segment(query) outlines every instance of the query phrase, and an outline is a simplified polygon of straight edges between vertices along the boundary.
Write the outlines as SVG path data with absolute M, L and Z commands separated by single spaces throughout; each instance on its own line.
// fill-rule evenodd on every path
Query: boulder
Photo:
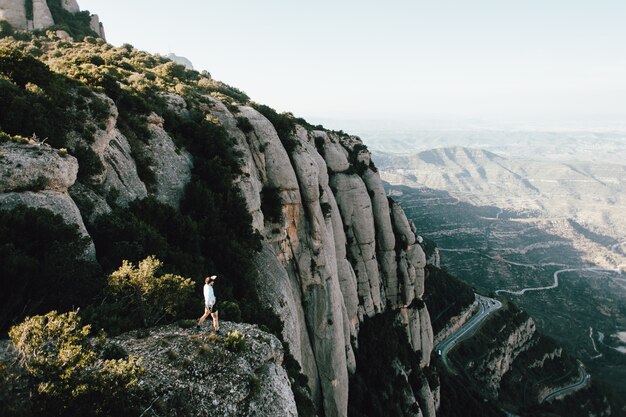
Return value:
M 108 193 L 113 192 L 116 194 L 116 202 L 122 205 L 126 205 L 133 200 L 147 197 L 148 193 L 145 184 L 140 180 L 130 146 L 125 136 L 115 128 L 108 146 L 104 152 L 105 167 L 106 171 L 104 182 L 105 191 Z
M 66 10 L 72 13 L 76 13 L 80 11 L 80 8 L 76 0 L 62 0 L 61 2 L 61 6 Z
M 54 21 L 51 13 L 48 7 L 46 0 L 32 0 L 33 6 L 33 16 L 32 29 L 37 30 L 46 28 L 54 25 Z
M 49 190 L 34 192 L 29 191 L 23 192 L 10 192 L 0 193 L 0 209 L 5 210 L 10 210 L 20 205 L 23 205 L 34 208 L 42 208 L 47 209 L 61 216 L 67 224 L 75 224 L 82 235 L 91 239 L 84 224 L 80 211 L 70 196 L 65 192 Z M 86 250 L 84 255 L 86 260 L 96 261 L 96 254 L 93 242 L 90 243 Z
M 24 1 L 16 0 L 0 0 L 0 20 L 4 20 L 8 22 L 13 28 L 21 30 L 25 30 L 29 27 L 27 26 L 26 11 L 24 5 Z
M 76 180 L 78 169 L 78 161 L 73 157 L 66 154 L 62 157 L 58 150 L 47 145 L 27 144 L 20 144 L 8 142 L 0 145 L 0 192 L 52 190 L 63 192 L 67 190 Z
M 184 195 L 185 188 L 191 178 L 191 171 L 193 164 L 191 155 L 184 149 L 180 149 L 175 145 L 173 140 L 163 128 L 163 119 L 153 113 L 148 119 L 148 128 L 151 134 L 151 137 L 145 149 L 151 162 L 150 169 L 154 175 L 155 183 L 150 192 L 162 203 L 178 208 L 181 200 Z

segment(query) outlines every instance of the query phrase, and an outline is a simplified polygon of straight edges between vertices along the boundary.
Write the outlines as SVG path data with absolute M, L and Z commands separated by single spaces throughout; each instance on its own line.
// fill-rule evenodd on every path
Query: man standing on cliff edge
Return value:
M 199 320 L 196 327 L 198 330 L 201 327 L 210 314 L 212 316 L 214 329 L 217 335 L 222 335 L 219 329 L 218 312 L 216 302 L 216 298 L 214 292 L 213 285 L 218 276 L 215 275 L 205 278 L 205 284 L 203 288 L 205 310 L 203 316 Z

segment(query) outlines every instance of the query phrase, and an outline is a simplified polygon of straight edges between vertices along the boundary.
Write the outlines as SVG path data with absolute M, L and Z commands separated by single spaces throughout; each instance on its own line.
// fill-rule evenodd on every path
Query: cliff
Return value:
M 453 357 L 480 386 L 483 392 L 491 398 L 497 398 L 504 403 L 531 406 L 539 404 L 547 393 L 575 381 L 578 376 L 578 363 L 552 340 L 539 333 L 532 318 L 511 304 L 507 304 L 490 318 L 476 336 L 466 341 L 454 352 Z
M 109 350 L 115 349 L 118 355 L 124 357 L 131 355 L 143 358 L 141 365 L 144 370 L 142 378 L 143 395 L 147 400 L 142 412 L 153 412 L 162 415 L 216 416 L 252 416 L 263 417 L 285 416 L 296 417 L 297 412 L 288 377 L 283 367 L 284 352 L 278 339 L 274 336 L 259 330 L 256 326 L 222 322 L 223 333 L 238 332 L 244 335 L 244 343 L 240 350 L 229 350 L 222 338 L 192 329 L 183 328 L 176 324 L 151 329 L 149 333 L 135 332 L 125 333 L 108 341 Z M 27 383 L 22 375 L 12 380 L 3 380 L 10 388 L 11 400 L 24 402 L 17 409 L 29 410 L 28 392 L 24 388 Z M 17 362 L 15 353 L 8 343 L 0 342 L 0 360 L 10 368 L 14 368 Z
M 0 0 L 0 21 L 5 21 L 15 29 L 28 31 L 41 30 L 57 25 L 66 24 L 65 20 L 62 16 L 64 12 L 70 15 L 77 15 L 81 13 L 80 8 L 76 0 Z M 87 13 L 88 23 L 90 29 L 101 38 L 105 39 L 104 27 L 97 15 L 91 15 Z M 51 10 L 55 11 L 57 15 L 56 21 Z
M 87 111 L 67 126 L 65 134 L 51 137 L 51 146 L 34 138 L 5 137 L 0 160 L 0 200 L 5 211 L 18 205 L 51 209 L 91 239 L 89 230 L 97 230 L 102 219 L 131 208 L 136 201 L 148 198 L 177 211 L 186 202 L 198 168 L 207 162 L 194 149 L 201 145 L 202 138 L 189 129 L 194 119 L 226 134 L 229 141 L 238 166 L 232 181 L 244 202 L 255 234 L 261 237 L 259 251 L 250 254 L 257 276 L 255 291 L 261 304 L 277 315 L 282 323 L 281 336 L 306 377 L 312 400 L 327 417 L 348 415 L 350 377 L 359 371 L 356 356 L 361 323 L 387 311 L 395 318 L 391 324 L 405 329 L 403 342 L 412 349 L 419 365 L 415 372 L 429 366 L 434 337 L 427 306 L 423 302 L 426 257 L 413 227 L 398 204 L 388 199 L 366 148 L 357 137 L 312 126 L 287 114 L 279 115 L 267 107 L 253 103 L 197 72 L 188 72 L 165 59 L 141 55 L 151 65 L 144 71 L 124 62 L 139 53 L 125 47 L 114 49 L 98 41 L 71 44 L 61 60 L 54 51 L 61 46 L 53 41 L 45 41 L 41 59 L 63 75 L 67 88 L 57 93 L 77 106 L 67 108 L 60 118 L 85 107 Z M 136 82 L 147 76 L 169 82 L 152 99 L 163 105 L 154 111 L 132 112 L 138 104 L 115 85 L 110 83 L 89 93 L 70 77 L 81 76 L 74 65 L 90 65 L 82 58 L 99 53 L 108 58 L 90 58 L 104 70 L 117 64 L 126 69 L 120 83 Z M 414 389 L 406 388 L 406 403 L 422 409 L 421 415 L 435 416 L 436 403 L 428 383 L 422 376 Z M 410 369 L 398 362 L 395 373 L 409 377 Z M 94 245 L 102 264 L 103 246 L 112 242 Z M 15 90 L 33 100 L 45 100 L 41 97 Z M 232 406 L 220 403 L 217 410 L 230 410 Z M 193 84 L 183 85 L 183 77 L 191 77 Z M 218 88 L 220 92 L 203 92 L 205 88 Z M 90 254 L 92 260 L 94 244 L 90 239 Z M 94 66 L 83 66 L 83 70 L 94 71 Z M 57 73 L 45 73 L 57 80 Z M 191 93 L 198 85 L 201 93 Z M 183 377 L 171 374 L 173 381 Z M 47 83 L 35 81 L 45 89 Z

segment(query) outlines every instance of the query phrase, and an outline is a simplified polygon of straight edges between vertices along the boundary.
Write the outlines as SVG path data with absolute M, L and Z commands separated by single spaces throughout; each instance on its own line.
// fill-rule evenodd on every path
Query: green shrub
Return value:
M 135 409 L 134 400 L 138 392 L 139 378 L 143 372 L 139 359 L 135 358 L 103 360 L 98 359 L 98 352 L 88 337 L 90 330 L 89 326 L 80 326 L 80 320 L 75 312 L 60 314 L 53 311 L 43 316 L 35 316 L 27 319 L 21 324 L 11 328 L 9 335 L 23 367 L 33 380 L 35 385 L 32 395 L 35 410 L 40 414 L 52 416 L 74 415 L 101 416 L 127 414 Z
M 294 137 L 296 126 L 293 114 L 289 113 L 278 113 L 269 106 L 253 103 L 252 106 L 272 123 L 278 135 L 280 140 L 289 155 L 299 146 L 299 142 Z
M 117 343 L 112 342 L 108 342 L 104 344 L 104 345 L 100 354 L 100 358 L 104 360 L 115 360 L 124 359 L 128 358 L 128 354 L 124 348 L 124 347 Z
M 265 218 L 272 222 L 280 222 L 282 218 L 282 201 L 280 197 L 280 194 L 278 189 L 274 187 L 269 187 L 265 186 L 261 193 L 261 209 L 263 213 Z
M 24 316 L 43 313 L 53 309 L 65 310 L 75 306 L 83 306 L 91 302 L 96 294 L 103 288 L 104 280 L 98 265 L 85 259 L 85 252 L 90 244 L 88 239 L 81 235 L 77 225 L 66 224 L 63 218 L 46 209 L 37 209 L 19 206 L 10 211 L 0 210 L 0 299 L 0 330 L 5 330 L 10 324 L 21 320 Z
M 248 134 L 254 130 L 253 126 L 247 117 L 237 117 L 237 126 L 244 134 Z
M 158 270 L 162 267 L 163 263 L 154 257 L 149 257 L 139 262 L 137 266 L 127 261 L 123 261 L 122 266 L 110 275 L 107 288 L 115 296 L 134 311 L 142 324 L 147 327 L 154 325 L 166 317 L 175 318 L 181 309 L 189 300 L 193 291 L 194 284 L 191 279 L 171 274 L 157 275 Z
M 245 344 L 245 335 L 238 331 L 234 331 L 228 333 L 224 338 L 224 346 L 229 350 L 233 352 L 239 352 L 244 348 Z
M 27 20 L 33 20 L 33 0 L 25 0 L 24 5 L 26 17 Z
M 87 11 L 81 11 L 76 13 L 72 13 L 64 9 L 61 4 L 62 0 L 47 0 L 48 7 L 56 24 L 52 29 L 62 29 L 68 32 L 75 40 L 81 40 L 86 36 L 95 36 L 96 34 L 91 28 L 91 14 Z
M 238 303 L 231 301 L 222 301 L 220 307 L 220 316 L 225 320 L 236 322 L 241 322 L 242 318 L 241 311 Z

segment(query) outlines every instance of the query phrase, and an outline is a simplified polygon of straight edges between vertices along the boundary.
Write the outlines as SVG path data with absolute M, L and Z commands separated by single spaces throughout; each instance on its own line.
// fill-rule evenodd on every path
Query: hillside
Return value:
M 3 30 L 0 46 L 0 271 L 2 283 L 0 327 L 12 340 L 1 342 L 0 405 L 1 415 L 139 415 L 178 412 L 182 415 L 285 415 L 434 417 L 441 409 L 443 389 L 461 395 L 470 408 L 445 411 L 451 415 L 468 410 L 474 415 L 499 415 L 498 403 L 485 404 L 480 393 L 440 384 L 436 355 L 431 355 L 436 336 L 426 300 L 426 274 L 433 280 L 440 275 L 426 264 L 435 256 L 433 242 L 423 239 L 400 205 L 388 196 L 369 152 L 358 137 L 312 125 L 301 119 L 253 101 L 242 91 L 163 57 L 136 50 L 130 43 L 117 48 L 90 34 L 84 20 L 76 33 Z M 448 321 L 466 313 L 474 295 L 465 284 L 433 285 L 428 297 L 439 319 Z M 217 274 L 216 289 L 223 333 L 191 330 L 201 312 L 203 277 Z M 194 409 L 196 400 L 208 404 L 215 408 Z M 449 323 L 437 322 L 437 329 L 450 329 Z M 278 398 L 267 402 L 264 393 Z

